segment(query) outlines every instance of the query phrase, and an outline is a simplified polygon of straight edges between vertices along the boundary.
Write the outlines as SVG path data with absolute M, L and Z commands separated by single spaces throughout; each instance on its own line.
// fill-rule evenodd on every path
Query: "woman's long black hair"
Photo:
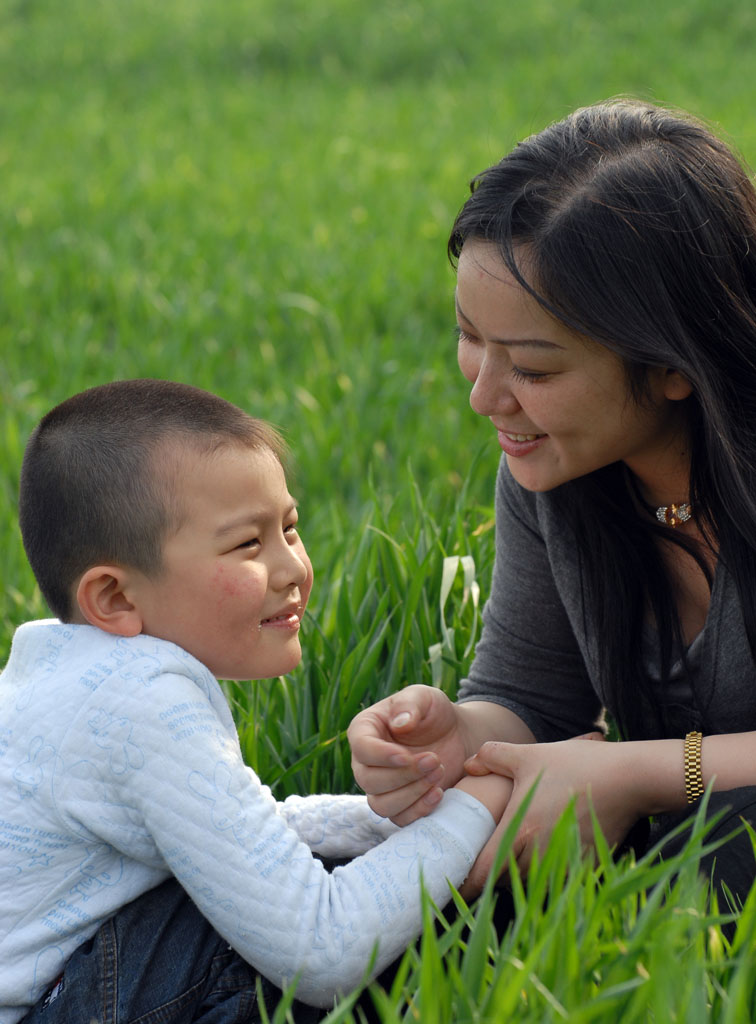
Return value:
M 688 406 L 691 461 L 690 497 L 699 526 L 735 580 L 751 650 L 756 654 L 756 193 L 740 161 L 706 126 L 688 116 L 637 101 L 619 100 L 584 108 L 518 144 L 507 157 L 472 180 L 470 196 L 455 221 L 449 241 L 449 256 L 455 263 L 467 238 L 495 242 L 509 271 L 559 321 L 615 351 L 624 360 L 633 399 L 643 403 L 648 369 L 661 366 L 679 371 L 693 386 Z M 641 633 L 646 608 L 650 606 L 660 635 L 663 679 L 682 637 L 674 597 L 655 539 L 661 530 L 705 565 L 697 545 L 639 514 L 629 492 L 629 474 L 617 463 L 559 488 L 558 496 L 581 551 L 584 593 L 597 625 L 602 660 L 601 678 L 608 705 L 626 736 L 637 736 L 656 706 L 645 684 L 641 658 Z M 517 257 L 527 251 L 527 280 Z M 664 723 L 657 714 L 658 736 L 664 734 Z

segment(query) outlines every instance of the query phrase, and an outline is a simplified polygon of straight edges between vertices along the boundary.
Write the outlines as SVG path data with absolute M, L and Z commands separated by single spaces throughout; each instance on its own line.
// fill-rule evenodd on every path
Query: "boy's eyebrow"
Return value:
M 557 343 L 546 339 L 528 338 L 521 339 L 491 339 L 492 343 L 510 347 L 528 346 L 536 348 L 563 349 L 563 347 Z M 474 327 L 473 321 L 468 318 L 462 310 L 455 293 L 455 305 L 457 314 L 459 318 L 472 327 Z
M 253 510 L 243 513 L 221 524 L 215 531 L 215 537 L 219 538 L 245 526 L 253 526 L 270 517 L 265 513 Z M 285 508 L 283 513 L 284 518 L 289 515 L 298 508 L 298 502 L 292 498 Z

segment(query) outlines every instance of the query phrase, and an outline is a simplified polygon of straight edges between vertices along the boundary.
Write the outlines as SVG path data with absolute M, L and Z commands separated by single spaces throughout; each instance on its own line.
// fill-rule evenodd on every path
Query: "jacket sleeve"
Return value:
M 370 809 L 365 796 L 357 795 L 345 795 L 318 794 L 305 796 L 291 796 L 277 806 L 287 824 L 308 847 L 323 857 L 342 858 L 360 856 L 400 830 L 388 818 L 382 818 Z
M 86 771 L 79 770 L 65 813 L 98 842 L 120 850 L 124 858 L 163 864 L 176 877 L 210 923 L 260 973 L 282 987 L 296 980 L 299 1000 L 328 1007 L 336 994 L 359 985 L 371 964 L 374 975 L 399 955 L 422 929 L 421 878 L 432 900 L 443 906 L 450 896 L 449 883 L 460 885 L 495 825 L 484 805 L 459 791 L 449 791 L 432 815 L 399 830 L 358 858 L 330 873 L 309 849 L 345 850 L 363 848 L 380 838 L 381 826 L 369 821 L 361 798 L 303 800 L 281 805 L 243 762 L 237 737 L 224 712 L 187 677 L 166 673 L 151 682 L 148 696 L 135 689 L 101 686 L 83 713 L 75 757 L 92 762 Z M 174 711 L 191 707 L 191 727 L 171 728 Z M 81 779 L 87 780 L 88 795 L 83 793 Z

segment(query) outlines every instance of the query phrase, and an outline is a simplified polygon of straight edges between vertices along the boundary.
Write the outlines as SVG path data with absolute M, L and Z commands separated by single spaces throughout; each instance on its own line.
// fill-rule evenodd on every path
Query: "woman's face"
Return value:
M 689 383 L 676 372 L 654 367 L 648 373 L 648 397 L 639 405 L 630 392 L 625 369 L 619 357 L 606 347 L 575 333 L 556 321 L 521 287 L 506 268 L 495 245 L 477 240 L 466 241 L 459 259 L 456 298 L 459 335 L 458 359 L 463 375 L 473 384 L 470 401 L 474 410 L 492 422 L 514 478 L 527 490 L 543 492 L 621 459 L 635 472 L 648 500 L 662 504 L 687 499 L 686 413 L 680 401 L 691 393 Z

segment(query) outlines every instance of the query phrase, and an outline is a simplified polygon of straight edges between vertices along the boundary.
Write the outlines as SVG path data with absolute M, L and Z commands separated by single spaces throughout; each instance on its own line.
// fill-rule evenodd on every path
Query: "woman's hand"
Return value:
M 370 806 L 377 813 L 402 826 L 429 813 L 442 797 L 444 789 L 454 784 L 462 776 L 464 760 L 475 747 L 466 750 L 464 731 L 458 707 L 439 689 L 423 685 L 411 685 L 359 713 L 350 724 L 347 734 L 352 750 L 352 766 L 355 778 L 367 795 Z
M 501 838 L 520 804 L 534 784 L 538 784 L 514 841 L 512 851 L 521 871 L 527 868 L 534 850 L 546 844 L 557 820 L 573 796 L 577 797 L 576 808 L 582 840 L 587 848 L 593 845 L 593 828 L 590 810 L 592 806 L 609 846 L 618 844 L 645 811 L 638 781 L 643 773 L 633 762 L 631 749 L 635 744 L 594 741 L 603 738 L 599 733 L 555 743 L 521 744 L 487 742 L 464 766 L 471 775 L 494 773 L 510 778 L 513 784 L 512 796 L 495 832 L 480 854 L 465 883 L 463 894 L 469 899 L 481 890 L 490 871 Z

